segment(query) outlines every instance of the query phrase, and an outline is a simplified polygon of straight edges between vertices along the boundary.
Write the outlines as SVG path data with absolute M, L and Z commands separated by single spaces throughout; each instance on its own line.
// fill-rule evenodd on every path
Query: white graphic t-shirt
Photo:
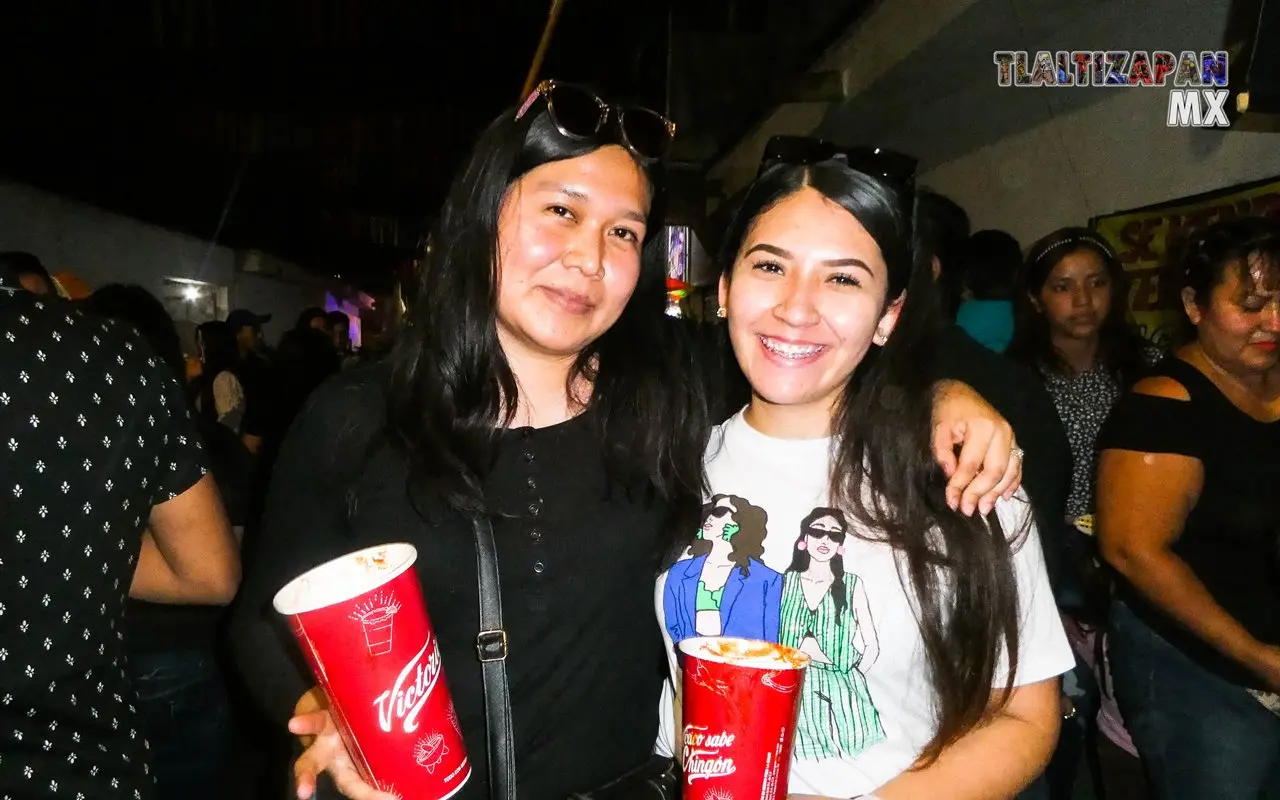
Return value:
M 666 637 L 672 674 L 677 675 L 674 643 L 691 636 L 722 635 L 769 640 L 802 649 L 812 657 L 803 686 L 789 792 L 847 798 L 872 791 L 910 768 L 935 731 L 936 716 L 918 624 L 888 545 L 845 533 L 852 523 L 828 503 L 830 440 L 785 440 L 768 437 L 751 428 L 740 413 L 714 431 L 705 457 L 712 496 L 695 544 L 656 582 L 656 609 Z M 1021 605 L 1020 652 L 1015 682 L 1022 686 L 1060 675 L 1075 665 L 1050 588 L 1037 532 L 1029 530 L 1014 558 Z M 1003 530 L 1010 534 L 1031 525 L 1029 504 L 1023 494 L 996 506 Z M 672 686 L 670 682 L 663 697 L 658 753 L 673 754 Z

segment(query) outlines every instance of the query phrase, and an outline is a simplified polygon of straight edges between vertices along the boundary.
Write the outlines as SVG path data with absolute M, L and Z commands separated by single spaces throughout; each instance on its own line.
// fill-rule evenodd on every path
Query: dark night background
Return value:
M 0 174 L 235 248 L 257 248 L 374 290 L 389 286 L 393 266 L 407 259 L 476 133 L 504 107 L 515 104 L 550 8 L 550 0 L 471 0 L 467 2 L 324 0 L 8 0 L 0 16 L 4 36 Z M 866 0 L 660 0 L 638 3 L 566 0 L 541 77 L 590 82 L 608 93 L 667 111 L 680 126 L 672 167 L 688 216 L 702 205 L 701 175 L 710 160 L 739 138 L 789 83 L 853 22 Z

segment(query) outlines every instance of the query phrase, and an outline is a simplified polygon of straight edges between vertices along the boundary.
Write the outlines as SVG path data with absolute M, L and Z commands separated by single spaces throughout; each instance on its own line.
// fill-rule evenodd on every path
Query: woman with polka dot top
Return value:
M 1099 688 L 1108 684 L 1099 657 L 1098 630 L 1103 627 L 1109 591 L 1104 573 L 1099 569 L 1092 529 L 1095 498 L 1096 439 L 1115 402 L 1161 353 L 1146 342 L 1126 320 L 1127 283 L 1123 269 L 1107 241 L 1086 228 L 1062 228 L 1033 243 L 1020 275 L 1015 300 L 1015 333 L 1006 355 L 1033 368 L 1042 377 L 1067 434 L 1074 463 L 1064 522 L 1054 530 L 1043 530 L 1045 551 L 1054 551 L 1050 560 L 1055 593 L 1079 664 L 1064 680 L 1064 692 L 1072 706 L 1076 724 L 1063 727 L 1058 750 L 1047 774 L 1057 790 L 1070 791 L 1063 783 L 1073 780 L 1084 739 L 1084 727 L 1097 721 L 1100 732 L 1123 749 L 1136 755 L 1113 699 Z

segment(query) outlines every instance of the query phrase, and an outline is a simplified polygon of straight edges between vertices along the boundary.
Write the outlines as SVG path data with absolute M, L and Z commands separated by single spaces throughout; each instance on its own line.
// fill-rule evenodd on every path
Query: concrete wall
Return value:
M 969 211 L 976 227 L 1006 228 L 1026 244 L 1060 226 L 1084 223 L 1088 218 L 1280 174 L 1280 134 L 1245 130 L 1253 120 L 1228 131 L 1171 128 L 1166 125 L 1169 88 L 1086 88 L 1028 89 L 996 87 L 992 49 L 1125 49 L 1210 50 L 1224 47 L 1231 0 L 1132 0 L 1107 4 L 1080 3 L 1076 0 L 979 0 L 920 51 L 904 61 L 883 82 L 841 109 L 833 109 L 818 131 L 825 135 L 865 140 L 879 134 L 886 144 L 920 156 L 922 163 L 921 183 L 953 197 Z M 867 109 L 873 105 L 891 112 L 873 116 Z M 1231 74 L 1232 85 L 1238 85 L 1244 75 Z
M 900 63 L 926 44 L 957 17 L 974 4 L 976 0 L 880 0 L 835 46 L 818 58 L 811 71 L 833 70 L 842 73 L 845 97 L 853 98 L 883 79 Z M 709 178 L 721 182 L 723 196 L 729 196 L 754 178 L 765 145 L 770 137 L 779 134 L 804 135 L 813 131 L 829 113 L 830 105 L 822 103 L 789 103 L 778 106 L 749 134 L 726 153 L 709 171 Z
M 1280 135 L 1274 133 L 1192 130 L 1165 127 L 1167 95 L 1160 91 L 1126 90 L 1109 94 L 1104 102 L 1071 113 L 934 167 L 921 176 L 921 183 L 952 197 L 969 211 L 975 229 L 995 227 L 1007 230 L 1026 245 L 1060 226 L 1085 224 L 1091 216 L 1147 205 L 1280 174 Z
M 844 143 L 886 146 L 916 155 L 921 161 L 921 183 L 951 196 L 968 209 L 976 227 L 1005 228 L 1026 243 L 1060 226 L 1083 223 L 1090 217 L 1280 174 L 1280 134 L 1233 129 L 1223 132 L 1167 128 L 1168 88 L 999 88 L 992 56 L 994 50 L 1132 49 L 1203 50 L 1223 48 L 1231 0 L 1119 0 L 1107 4 L 1074 0 L 881 0 L 814 69 L 841 69 L 845 77 L 846 101 L 821 107 L 822 120 L 814 123 L 815 105 L 783 105 L 711 171 L 729 192 L 750 180 L 769 134 L 810 133 Z M 1244 76 L 1231 74 L 1233 86 Z
M 263 329 L 269 342 L 274 343 L 306 306 L 322 306 L 325 292 L 321 282 L 307 283 L 296 265 L 275 262 L 286 274 L 299 276 L 299 283 L 240 272 L 236 269 L 236 251 L 109 212 L 16 183 L 0 181 L 0 250 L 24 250 L 39 256 L 52 273 L 71 271 L 92 288 L 114 282 L 139 284 L 161 298 L 165 293 L 164 278 L 196 280 L 226 288 L 229 308 L 244 307 L 274 317 Z

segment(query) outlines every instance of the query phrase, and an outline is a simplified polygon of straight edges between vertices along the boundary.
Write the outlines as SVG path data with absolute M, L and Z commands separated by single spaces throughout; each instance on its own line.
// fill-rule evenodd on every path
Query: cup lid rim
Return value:
M 812 659 L 805 653 L 795 648 L 777 643 L 739 637 L 717 636 L 696 636 L 683 639 L 676 645 L 684 655 L 708 661 L 746 668 L 776 671 L 805 669 Z M 714 653 L 690 651 L 704 644 L 718 641 L 736 641 L 753 644 L 764 644 L 787 652 L 794 656 L 798 656 L 797 663 L 781 660 L 775 664 L 751 663 Z M 763 662 L 765 658 L 761 657 L 759 661 Z
M 303 572 L 281 587 L 273 597 L 272 606 L 280 615 L 293 616 L 311 612 L 357 598 L 393 580 L 414 566 L 416 562 L 417 550 L 413 545 L 403 542 L 393 542 L 368 547 L 338 556 Z M 296 595 L 303 584 L 313 580 L 323 581 L 324 574 L 354 559 L 381 552 L 385 554 L 396 553 L 399 557 L 399 563 L 385 571 L 377 574 L 378 580 L 366 586 L 355 586 L 350 591 L 317 592 L 305 602 L 299 601 Z

